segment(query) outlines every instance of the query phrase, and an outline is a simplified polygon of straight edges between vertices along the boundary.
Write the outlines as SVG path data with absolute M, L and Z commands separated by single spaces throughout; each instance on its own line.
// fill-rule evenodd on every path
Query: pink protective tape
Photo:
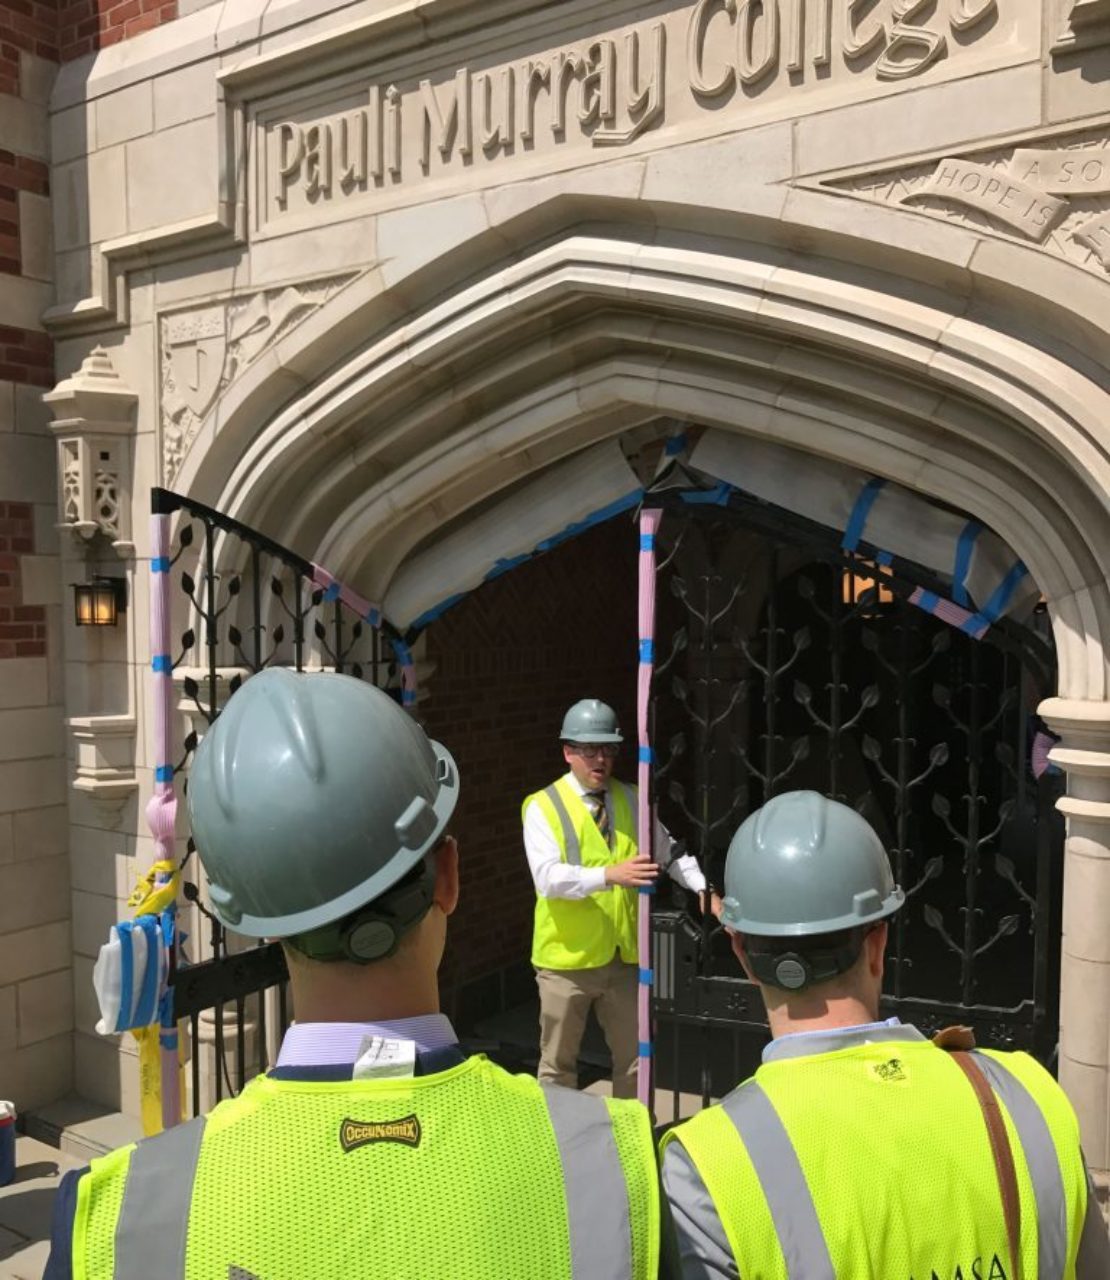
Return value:
M 640 515 L 639 594 L 638 616 L 641 659 L 638 669 L 637 690 L 638 792 L 637 830 L 639 851 L 650 857 L 653 852 L 654 826 L 651 801 L 651 763 L 649 717 L 651 685 L 654 667 L 651 655 L 653 651 L 656 599 L 656 568 L 655 539 L 662 517 L 661 510 L 643 509 Z M 641 1046 L 647 1046 L 649 1051 L 639 1053 L 637 1095 L 640 1102 L 647 1106 L 651 1096 L 651 988 L 649 983 L 640 982 L 638 994 L 638 1037 Z M 641 973 L 651 968 L 650 894 L 641 892 L 638 896 L 638 947 Z

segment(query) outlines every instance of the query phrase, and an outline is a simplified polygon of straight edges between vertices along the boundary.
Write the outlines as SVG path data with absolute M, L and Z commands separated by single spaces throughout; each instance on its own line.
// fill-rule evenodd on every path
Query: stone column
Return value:
M 1092 1171 L 1103 1180 L 1110 1176 L 1110 703 L 1052 698 L 1040 705 L 1040 715 L 1061 740 L 1050 758 L 1068 773 L 1067 792 L 1058 805 L 1068 820 L 1065 854 L 1061 987 L 1059 1078 L 1077 1110 L 1085 1153 Z

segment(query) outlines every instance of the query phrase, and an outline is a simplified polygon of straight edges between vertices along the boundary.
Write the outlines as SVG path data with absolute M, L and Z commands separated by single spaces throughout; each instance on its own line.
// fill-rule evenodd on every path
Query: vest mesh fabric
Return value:
M 534 920 L 532 962 L 536 967 L 563 970 L 598 968 L 609 963 L 618 951 L 623 962 L 635 964 L 639 958 L 636 932 L 637 898 L 635 891 L 615 885 L 606 891 L 581 899 L 537 897 Z M 602 867 L 626 861 L 636 855 L 634 789 L 612 779 L 609 786 L 613 817 L 610 847 L 602 837 L 585 801 L 564 778 L 555 784 L 577 835 L 583 866 Z M 566 839 L 561 822 L 549 797 L 541 791 L 526 798 L 523 810 L 535 801 L 543 812 L 560 849 L 562 860 L 567 861 Z
M 979 1103 L 957 1065 L 929 1042 L 885 1041 L 803 1058 L 777 1060 L 760 1067 L 755 1077 L 787 1130 L 804 1175 L 836 1274 L 878 1280 L 963 1276 L 967 1280 L 1011 1280 L 1012 1270 L 994 1162 Z M 789 1280 L 776 1228 L 754 1168 L 724 1107 L 715 1105 L 666 1137 L 683 1143 L 710 1191 L 744 1280 Z M 1074 1115 L 1055 1082 L 1025 1054 L 999 1054 L 999 1060 L 1012 1069 L 1016 1060 L 1023 1082 L 1043 1109 L 1059 1155 L 1068 1205 L 1070 1264 L 1064 1275 L 1072 1277 L 1086 1195 Z M 1017 1169 L 1022 1217 L 1022 1267 L 1026 1280 L 1037 1277 L 1036 1209 L 1031 1182 L 1016 1130 L 1002 1107 Z
M 78 1267 L 79 1258 L 87 1260 L 87 1276 L 92 1277 L 113 1277 L 115 1269 L 115 1232 L 89 1231 L 90 1193 L 95 1181 L 97 1214 L 110 1223 L 117 1222 L 123 1200 L 128 1166 L 134 1148 L 133 1144 L 91 1161 L 88 1174 L 78 1182 L 78 1199 L 74 1229 L 74 1248 L 75 1280 L 84 1280 L 84 1274 Z
M 238 1098 L 221 1104 L 208 1117 L 192 1192 L 184 1280 L 221 1280 L 240 1274 L 263 1280 L 470 1280 L 572 1280 L 571 1249 L 562 1164 L 545 1096 L 534 1078 L 510 1075 L 479 1056 L 446 1072 L 408 1079 L 326 1082 L 256 1079 Z M 605 1195 L 626 1197 L 631 1213 L 636 1280 L 654 1276 L 658 1253 L 658 1198 L 649 1117 L 636 1103 L 605 1102 L 628 1190 L 607 1187 Z M 92 1280 L 110 1280 L 114 1272 L 112 1250 L 130 1154 L 127 1150 L 100 1161 L 102 1177 L 87 1179 L 93 1210 L 86 1239 L 75 1241 L 75 1273 Z M 408 1141 L 374 1139 L 379 1125 Z
M 640 1106 L 626 1101 L 608 1100 L 616 1147 L 625 1174 L 630 1220 L 633 1225 L 632 1240 L 633 1276 L 655 1279 L 658 1266 L 658 1243 L 655 1225 L 659 1220 L 659 1185 L 654 1153 L 649 1151 L 650 1159 L 645 1159 L 643 1143 L 643 1114 Z M 647 1228 L 638 1228 L 638 1224 L 652 1224 Z

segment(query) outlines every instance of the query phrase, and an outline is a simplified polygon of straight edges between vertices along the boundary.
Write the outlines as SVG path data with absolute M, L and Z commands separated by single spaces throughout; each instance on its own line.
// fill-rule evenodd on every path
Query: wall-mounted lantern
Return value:
M 117 626 L 118 615 L 126 609 L 126 582 L 123 578 L 107 577 L 94 577 L 90 582 L 74 584 L 76 626 Z

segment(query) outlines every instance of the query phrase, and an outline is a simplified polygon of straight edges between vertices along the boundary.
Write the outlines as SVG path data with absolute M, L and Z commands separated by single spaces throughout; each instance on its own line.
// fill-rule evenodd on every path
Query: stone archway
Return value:
M 214 407 L 176 483 L 259 529 L 284 518 L 286 537 L 371 596 L 380 596 L 397 567 L 431 530 L 524 476 L 599 439 L 662 416 L 686 417 L 848 461 L 974 513 L 999 532 L 1024 558 L 1049 601 L 1060 663 L 1059 693 L 1041 711 L 1063 740 L 1054 757 L 1069 771 L 1067 880 L 1062 990 L 1061 1077 L 1076 1101 L 1092 1166 L 1110 1168 L 1110 955 L 1102 923 L 1110 906 L 1110 706 L 1108 696 L 1110 528 L 1102 496 L 1110 490 L 1110 462 L 1098 436 L 1110 399 L 1070 268 L 1038 259 L 1040 298 L 1007 283 L 1034 255 L 1013 245 L 985 257 L 980 272 L 968 255 L 931 266 L 951 291 L 920 282 L 930 267 L 906 214 L 873 209 L 871 221 L 891 233 L 879 256 L 885 271 L 845 265 L 868 256 L 868 244 L 850 239 L 817 196 L 786 226 L 738 215 L 725 231 L 686 209 L 645 233 L 646 204 L 556 202 L 448 246 L 437 260 L 423 243 L 408 267 L 397 261 L 356 281 L 284 340 Z

